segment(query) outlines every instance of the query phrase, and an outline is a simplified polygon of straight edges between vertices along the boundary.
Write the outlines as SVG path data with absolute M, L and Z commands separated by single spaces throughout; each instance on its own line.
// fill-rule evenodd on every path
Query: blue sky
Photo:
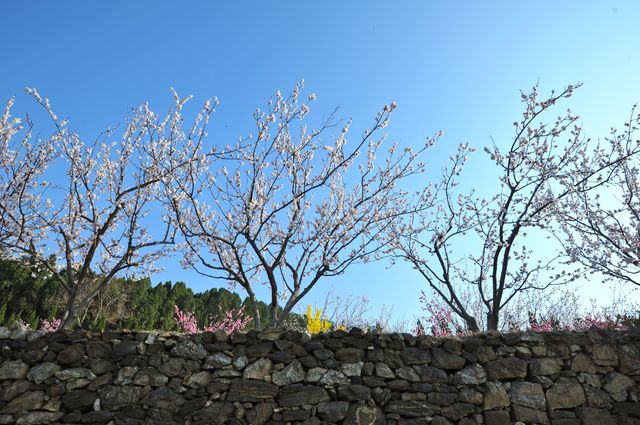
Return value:
M 319 95 L 312 111 L 319 118 L 340 105 L 340 116 L 353 118 L 355 129 L 367 126 L 381 106 L 395 99 L 399 103 L 388 134 L 403 145 L 416 145 L 439 129 L 444 130 L 443 147 L 428 160 L 438 169 L 458 142 L 469 142 L 478 148 L 490 143 L 490 135 L 498 142 L 511 136 L 511 124 L 520 112 L 519 92 L 539 82 L 543 92 L 575 82 L 585 83 L 567 105 L 581 116 L 585 129 L 591 137 L 604 136 L 610 125 L 619 125 L 627 118 L 632 105 L 640 100 L 640 3 L 636 1 L 542 1 L 528 2 L 486 1 L 411 2 L 369 1 L 287 1 L 185 2 L 153 1 L 30 2 L 0 1 L 0 102 L 16 95 L 15 113 L 19 116 L 36 108 L 24 93 L 24 86 L 36 87 L 51 99 L 57 114 L 70 117 L 72 126 L 89 139 L 121 119 L 128 109 L 148 99 L 155 110 L 164 111 L 170 104 L 169 86 L 183 95 L 194 94 L 196 103 L 217 95 L 222 103 L 212 122 L 210 137 L 223 145 L 251 131 L 251 112 L 278 89 L 286 92 L 302 77 L 308 89 Z M 395 312 L 410 315 L 419 313 L 418 293 L 424 284 L 406 267 L 385 268 L 385 264 L 368 264 L 315 288 L 309 301 L 319 303 L 332 282 L 338 292 L 369 296 L 374 311 L 383 304 L 395 305 Z M 197 291 L 221 284 L 180 269 L 176 261 L 154 280 L 184 280 Z M 466 172 L 479 189 L 491 182 L 480 159 L 472 161 Z

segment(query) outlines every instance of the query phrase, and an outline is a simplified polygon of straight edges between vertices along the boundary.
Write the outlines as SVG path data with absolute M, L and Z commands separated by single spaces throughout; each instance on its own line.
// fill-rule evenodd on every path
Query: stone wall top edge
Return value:
M 312 340 L 322 340 L 339 338 L 360 339 L 375 345 L 379 342 L 401 341 L 408 346 L 430 346 L 435 347 L 448 343 L 473 344 L 473 340 L 482 340 L 484 344 L 509 346 L 523 343 L 534 344 L 552 344 L 581 345 L 599 343 L 627 343 L 640 341 L 640 328 L 624 330 L 598 329 L 583 331 L 519 332 L 504 333 L 493 331 L 482 332 L 469 335 L 436 337 L 428 335 L 418 336 L 406 333 L 390 333 L 368 332 L 355 328 L 348 332 L 341 330 L 311 335 L 301 332 L 276 329 L 270 329 L 260 332 L 253 330 L 228 335 L 222 331 L 191 334 L 173 331 L 129 330 L 86 331 L 84 330 L 49 332 L 43 330 L 29 331 L 0 327 L 0 340 L 24 340 L 31 341 L 40 338 L 58 342 L 78 342 L 86 340 L 133 340 L 144 342 L 151 338 L 184 340 L 189 339 L 200 342 L 227 342 L 232 344 L 245 344 L 252 341 L 272 341 L 283 339 L 298 343 L 305 343 Z

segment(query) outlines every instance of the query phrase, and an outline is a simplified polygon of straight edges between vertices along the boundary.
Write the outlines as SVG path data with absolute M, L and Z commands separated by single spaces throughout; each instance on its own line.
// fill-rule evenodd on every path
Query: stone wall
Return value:
M 182 335 L 173 333 L 84 332 L 44 334 L 39 332 L 29 334 L 0 328 L 0 424 L 78 423 L 89 424 L 308 424 L 498 424 L 640 424 L 640 335 L 639 331 L 531 334 L 484 334 L 470 337 L 445 339 L 420 336 L 339 331 L 312 337 L 295 332 L 269 331 L 263 333 Z

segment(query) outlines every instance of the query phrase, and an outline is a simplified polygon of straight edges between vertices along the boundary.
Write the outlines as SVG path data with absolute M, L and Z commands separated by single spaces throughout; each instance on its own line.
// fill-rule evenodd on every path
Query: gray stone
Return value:
M 291 351 L 276 351 L 274 352 L 269 354 L 268 357 L 271 360 L 275 363 L 279 363 L 288 364 L 296 358 L 296 354 Z
M 265 380 L 266 376 L 270 376 L 273 365 L 271 360 L 265 358 L 261 358 L 245 367 L 243 374 L 243 379 L 248 379 Z
M 111 346 L 109 343 L 102 341 L 88 341 L 86 345 L 87 354 L 90 358 L 95 359 L 107 359 L 111 357 Z
M 485 383 L 487 380 L 487 373 L 481 365 L 477 364 L 473 364 L 457 372 L 454 376 L 454 384 L 471 385 L 479 385 Z
M 24 393 L 10 401 L 3 409 L 3 413 L 9 413 L 13 414 L 26 411 L 32 410 L 36 410 L 41 408 L 45 401 L 45 393 L 42 391 L 33 391 Z
M 527 368 L 527 363 L 526 361 L 516 357 L 506 357 L 508 358 L 503 358 L 489 362 L 485 366 L 490 380 L 498 381 L 503 380 L 518 379 L 522 379 L 526 376 Z
M 589 407 L 580 407 L 576 409 L 577 417 L 582 419 L 583 425 L 618 425 L 611 415 L 609 411 L 601 409 L 597 409 Z
M 88 410 L 92 408 L 94 403 L 97 398 L 97 393 L 79 390 L 77 391 L 72 391 L 64 394 L 61 398 L 62 404 L 68 409 L 73 410 L 77 409 L 84 410 Z
M 395 379 L 396 377 L 393 371 L 385 364 L 381 362 L 379 362 L 375 364 L 375 375 L 382 378 L 391 379 Z
M 233 404 L 229 402 L 214 402 L 200 410 L 193 415 L 194 419 L 197 423 L 202 424 L 220 425 L 224 424 L 226 419 L 234 416 L 235 408 Z M 259 425 L 259 422 L 255 423 Z
M 398 369 L 396 374 L 398 378 L 406 380 L 412 382 L 416 382 L 420 381 L 420 377 L 415 370 L 411 367 L 402 367 Z
M 96 378 L 96 375 L 90 370 L 86 368 L 79 367 L 77 368 L 65 369 L 55 372 L 54 375 L 57 378 L 64 381 L 75 379 L 85 378 L 89 380 L 92 380 Z
M 509 397 L 512 404 L 523 406 L 538 410 L 546 410 L 546 401 L 544 392 L 542 387 L 540 384 L 527 382 L 513 382 L 509 391 Z
M 394 400 L 387 403 L 385 407 L 385 414 L 395 413 L 407 417 L 428 417 L 440 413 L 441 407 L 424 401 L 402 400 Z
M 631 375 L 635 375 L 640 374 L 640 349 L 633 345 L 625 345 L 619 348 L 619 352 L 620 372 L 624 374 Z
M 303 381 L 305 377 L 305 373 L 303 368 L 299 361 L 295 360 L 281 370 L 273 371 L 272 376 L 272 381 L 275 385 L 282 386 L 289 385 Z
M 119 409 L 125 406 L 135 404 L 140 400 L 142 387 L 132 386 L 113 386 L 109 385 L 97 390 L 103 407 L 108 410 Z
M 27 379 L 37 384 L 41 384 L 43 382 L 57 371 L 62 370 L 60 366 L 52 362 L 44 362 L 33 367 L 26 375 Z
M 0 400 L 9 401 L 18 395 L 24 393 L 30 389 L 32 384 L 26 380 L 19 380 L 17 381 L 10 381 L 4 388 L 0 390 Z
M 249 424 L 254 425 L 264 425 L 271 417 L 273 413 L 273 406 L 268 403 L 256 403 L 252 409 L 247 410 L 246 415 Z
M 484 423 L 488 425 L 511 425 L 510 414 L 506 411 L 499 411 L 488 411 L 484 412 Z
M 203 368 L 206 369 L 218 369 L 232 364 L 232 358 L 223 353 L 216 353 L 206 357 Z
M 427 364 L 431 359 L 430 351 L 414 347 L 406 347 L 400 352 L 400 356 L 405 365 L 420 365 Z
M 529 363 L 529 374 L 533 377 L 543 375 L 543 376 L 550 375 L 554 375 L 559 373 L 561 369 L 562 365 L 562 360 L 555 358 L 532 358 Z
M 484 386 L 485 390 L 484 399 L 484 405 L 483 403 L 484 410 L 491 410 L 510 406 L 510 400 L 508 395 L 502 383 L 498 382 L 487 382 Z
M 57 421 L 65 414 L 61 412 L 46 412 L 36 411 L 34 412 L 28 412 L 24 414 L 16 420 L 16 425 L 28 425 L 49 424 L 53 423 Z
M 63 366 L 68 366 L 79 365 L 83 359 L 85 350 L 83 346 L 77 344 L 66 347 L 58 353 L 56 359 L 57 363 Z
M 450 405 L 458 401 L 458 394 L 454 392 L 438 392 L 434 391 L 429 393 L 427 399 L 430 403 L 442 406 Z
M 432 383 L 440 383 L 448 381 L 448 376 L 446 372 L 440 369 L 430 366 L 422 366 L 419 371 L 420 378 L 423 382 Z
M 515 421 L 520 421 L 525 423 L 529 423 L 547 425 L 549 424 L 549 420 L 546 411 L 541 411 L 529 408 L 524 406 L 512 404 L 511 408 L 512 414 L 512 419 Z
M 171 350 L 171 354 L 177 357 L 185 359 L 196 360 L 201 360 L 207 356 L 207 352 L 205 348 L 201 344 L 195 343 L 190 340 L 189 340 L 179 343 Z
M 635 381 L 632 379 L 624 375 L 617 372 L 610 372 L 605 376 L 604 381 L 605 381 L 603 387 L 611 396 L 615 401 L 621 402 L 626 400 L 627 396 L 627 392 L 631 387 L 635 385 Z
M 133 378 L 138 371 L 138 367 L 124 366 L 119 371 L 114 383 L 117 385 L 129 385 L 132 381 Z
M 458 395 L 461 402 L 474 404 L 475 405 L 481 405 L 483 402 L 483 394 L 472 387 L 467 387 L 459 390 Z
M 100 376 L 94 380 L 90 382 L 91 383 L 87 386 L 87 390 L 94 391 L 108 384 L 112 383 L 112 372 L 111 374 L 110 372 Z
M 4 414 L 0 413 L 0 425 L 6 425 L 15 423 L 15 418 L 13 415 L 9 414 Z M 2 330 L 7 328 L 4 328 L 0 327 L 0 339 L 3 339 Z
M 365 358 L 365 354 L 363 350 L 355 348 L 340 348 L 335 351 L 335 358 L 340 361 L 345 362 L 354 363 L 363 361 Z
M 441 414 L 449 419 L 456 421 L 460 420 L 464 417 L 472 414 L 476 410 L 472 404 L 462 403 L 457 403 L 452 405 L 448 406 L 442 408 Z
M 592 360 L 584 353 L 577 353 L 572 360 L 571 365 L 571 370 L 576 372 L 596 373 L 596 367 Z
M 336 370 L 327 370 L 326 372 L 318 382 L 322 385 L 327 386 L 334 386 L 340 384 L 349 384 L 350 382 L 349 378 L 341 372 Z
M 29 366 L 24 363 L 20 360 L 16 360 L 14 361 L 4 361 L 0 367 L 0 381 L 5 380 L 18 380 L 24 378 L 29 370 Z
M 371 389 L 363 385 L 344 385 L 339 387 L 337 392 L 338 398 L 342 400 L 353 401 L 367 401 L 371 399 Z
M 340 370 L 344 375 L 353 377 L 354 376 L 361 376 L 364 363 L 362 362 L 358 362 L 354 363 L 344 363 L 340 365 Z
M 121 341 L 123 342 L 116 343 L 113 348 L 111 352 L 111 356 L 116 359 L 124 357 L 128 355 L 133 355 L 137 354 L 137 349 L 138 343 L 135 341 Z
M 385 416 L 380 408 L 372 407 L 362 404 L 354 404 L 349 407 L 343 425 L 386 425 L 387 421 Z
M 322 361 L 324 361 L 329 360 L 334 358 L 334 354 L 333 351 L 324 348 L 320 348 L 313 351 L 313 356 Z
M 553 384 L 551 388 L 548 389 L 546 395 L 549 407 L 550 410 L 574 408 L 587 402 L 582 386 L 574 379 L 564 379 Z
M 618 354 L 614 347 L 609 345 L 597 344 L 592 346 L 591 353 L 591 357 L 593 361 L 596 365 L 603 366 L 613 366 L 617 365 L 618 361 Z
M 278 395 L 278 402 L 281 407 L 288 407 L 318 404 L 322 402 L 326 402 L 332 399 L 324 388 L 316 386 L 293 386 L 291 387 L 286 387 L 281 389 Z
M 349 407 L 349 403 L 346 401 L 333 401 L 331 402 L 325 402 L 318 405 L 317 411 L 319 416 L 323 419 L 330 422 L 337 422 L 343 420 L 347 414 Z
M 90 360 L 90 367 L 92 372 L 97 375 L 101 375 L 105 373 L 117 370 L 118 366 L 113 362 L 106 360 L 97 358 Z
M 252 402 L 258 402 L 274 398 L 278 393 L 278 388 L 276 385 L 258 380 L 248 379 L 236 379 L 231 382 L 231 385 L 227 397 L 227 401 Z
M 211 373 L 207 371 L 199 371 L 201 372 L 196 372 L 192 374 L 187 378 L 186 378 L 184 383 L 186 386 L 198 388 L 196 387 L 205 387 L 211 380 Z
M 324 375 L 327 371 L 327 369 L 318 367 L 315 367 L 308 370 L 306 375 L 305 378 L 305 382 L 314 383 L 318 382 Z
M 185 362 L 183 358 L 170 358 L 167 360 L 160 364 L 159 368 L 160 372 L 170 377 L 174 377 L 179 376 L 183 370 Z
M 606 391 L 586 385 L 583 387 L 588 403 L 588 405 L 592 407 L 602 408 L 605 407 L 611 407 L 612 399 Z
M 431 363 L 434 367 L 445 370 L 459 370 L 463 368 L 466 362 L 466 360 L 462 357 L 448 352 L 444 350 L 438 348 L 434 348 L 433 350 Z
M 149 385 L 153 387 L 157 387 L 166 385 L 170 379 L 167 376 L 161 373 L 154 369 L 149 368 L 140 370 L 133 376 L 132 383 L 138 385 Z
M 141 401 L 142 404 L 150 407 L 164 409 L 171 411 L 175 411 L 182 405 L 185 403 L 184 397 L 168 387 L 161 387 L 148 393 Z
M 261 332 L 258 336 L 259 340 L 271 341 L 275 341 L 281 338 L 283 333 L 282 329 L 274 328 L 270 329 L 268 329 Z
M 613 408 L 612 413 L 615 414 L 623 414 L 635 417 L 640 419 L 640 403 L 632 402 L 618 402 L 613 404 Z
M 247 357 L 243 355 L 238 357 L 233 360 L 233 367 L 237 370 L 241 370 L 245 368 L 249 362 Z

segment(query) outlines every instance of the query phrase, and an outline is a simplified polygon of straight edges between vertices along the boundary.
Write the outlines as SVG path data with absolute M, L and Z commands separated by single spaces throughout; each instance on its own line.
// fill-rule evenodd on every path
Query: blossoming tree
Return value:
M 174 105 L 164 117 L 156 114 L 145 104 L 131 112 L 119 135 L 111 128 L 95 141 L 87 142 L 60 120 L 52 110 L 47 99 L 42 98 L 36 90 L 28 90 L 49 114 L 56 129 L 55 144 L 47 143 L 46 148 L 33 148 L 27 143 L 20 144 L 20 168 L 37 170 L 49 155 L 50 148 L 58 158 L 51 166 L 51 182 L 45 181 L 46 173 L 32 174 L 33 183 L 21 185 L 26 195 L 14 198 L 2 196 L 2 212 L 13 211 L 10 221 L 13 228 L 1 242 L 3 247 L 16 256 L 27 256 L 40 267 L 48 270 L 62 285 L 67 295 L 66 306 L 61 327 L 69 329 L 95 296 L 102 292 L 116 275 L 128 272 L 154 270 L 154 262 L 170 253 L 175 243 L 176 229 L 172 215 L 165 213 L 161 182 L 168 175 L 202 160 L 207 155 L 192 147 L 201 143 L 205 135 L 205 127 L 214 106 L 207 101 L 191 128 L 183 128 L 182 110 L 188 98 L 180 99 L 174 91 Z M 156 224 L 153 234 L 146 228 L 152 219 Z M 31 155 L 33 150 L 46 152 L 41 162 L 40 155 Z M 200 152 L 200 157 L 189 157 L 186 152 Z M 12 190 L 3 182 L 3 193 Z M 50 259 L 51 254 L 57 258 L 55 262 Z
M 399 237 L 393 239 L 396 256 L 409 262 L 450 309 L 464 321 L 469 331 L 478 331 L 482 327 L 499 330 L 501 311 L 518 296 L 527 291 L 543 291 L 553 285 L 562 285 L 577 278 L 579 271 L 568 271 L 558 266 L 565 257 L 563 252 L 538 246 L 536 250 L 527 245 L 529 234 L 540 237 L 552 237 L 549 233 L 562 210 L 565 200 L 577 193 L 588 193 L 610 180 L 612 172 L 638 151 L 637 144 L 612 143 L 609 149 L 593 147 L 583 135 L 576 116 L 569 111 L 548 122 L 539 122 L 556 103 L 571 96 L 577 86 L 569 86 L 564 91 L 541 100 L 536 86 L 531 93 L 522 95 L 524 109 L 521 119 L 514 123 L 515 133 L 505 149 L 497 144 L 485 150 L 498 170 L 499 183 L 497 193 L 487 195 L 459 191 L 457 178 L 472 148 L 463 143 L 452 158 L 452 165 L 445 169 L 439 183 L 435 184 L 436 208 L 424 210 L 391 231 Z
M 25 124 L 19 117 L 12 117 L 11 112 L 14 102 L 13 98 L 7 102 L 0 118 L 0 247 L 2 254 L 6 256 L 11 255 L 7 250 L 7 244 L 13 239 L 31 238 L 29 233 L 34 231 L 35 225 L 34 220 L 41 205 L 43 188 L 40 179 L 42 175 L 52 163 L 55 155 L 55 148 L 60 138 L 58 133 L 47 139 L 33 140 L 33 125 L 28 119 Z
M 352 264 L 372 260 L 381 254 L 388 241 L 382 238 L 385 229 L 409 210 L 395 202 L 403 193 L 397 184 L 424 168 L 417 156 L 434 142 L 430 138 L 422 148 L 399 150 L 395 143 L 386 147 L 386 135 L 382 133 L 396 104 L 390 104 L 377 114 L 372 126 L 351 145 L 347 143 L 351 122 L 346 123 L 333 137 L 328 132 L 338 124 L 332 116 L 315 130 L 304 124 L 310 108 L 301 97 L 302 83 L 298 83 L 288 98 L 279 92 L 269 101 L 266 111 L 256 110 L 254 117 L 256 134 L 240 141 L 233 147 L 233 157 L 205 167 L 179 170 L 167 189 L 172 198 L 173 212 L 189 247 L 183 263 L 204 274 L 244 288 L 255 308 L 257 285 L 266 285 L 270 294 L 269 317 L 261 317 L 256 307 L 253 312 L 256 327 L 280 326 L 296 304 L 322 279 L 344 273 Z M 312 93 L 308 97 L 309 103 L 316 98 Z
M 564 200 L 561 221 L 566 237 L 563 242 L 571 261 L 579 263 L 590 270 L 602 273 L 607 278 L 640 285 L 640 159 L 636 157 L 619 164 L 601 184 L 597 191 L 591 190 L 587 182 L 582 182 L 572 194 Z M 640 114 L 635 114 L 635 107 L 630 118 L 625 124 L 622 132 L 614 128 L 606 140 L 615 152 L 635 150 L 640 142 L 637 132 L 640 127 Z

